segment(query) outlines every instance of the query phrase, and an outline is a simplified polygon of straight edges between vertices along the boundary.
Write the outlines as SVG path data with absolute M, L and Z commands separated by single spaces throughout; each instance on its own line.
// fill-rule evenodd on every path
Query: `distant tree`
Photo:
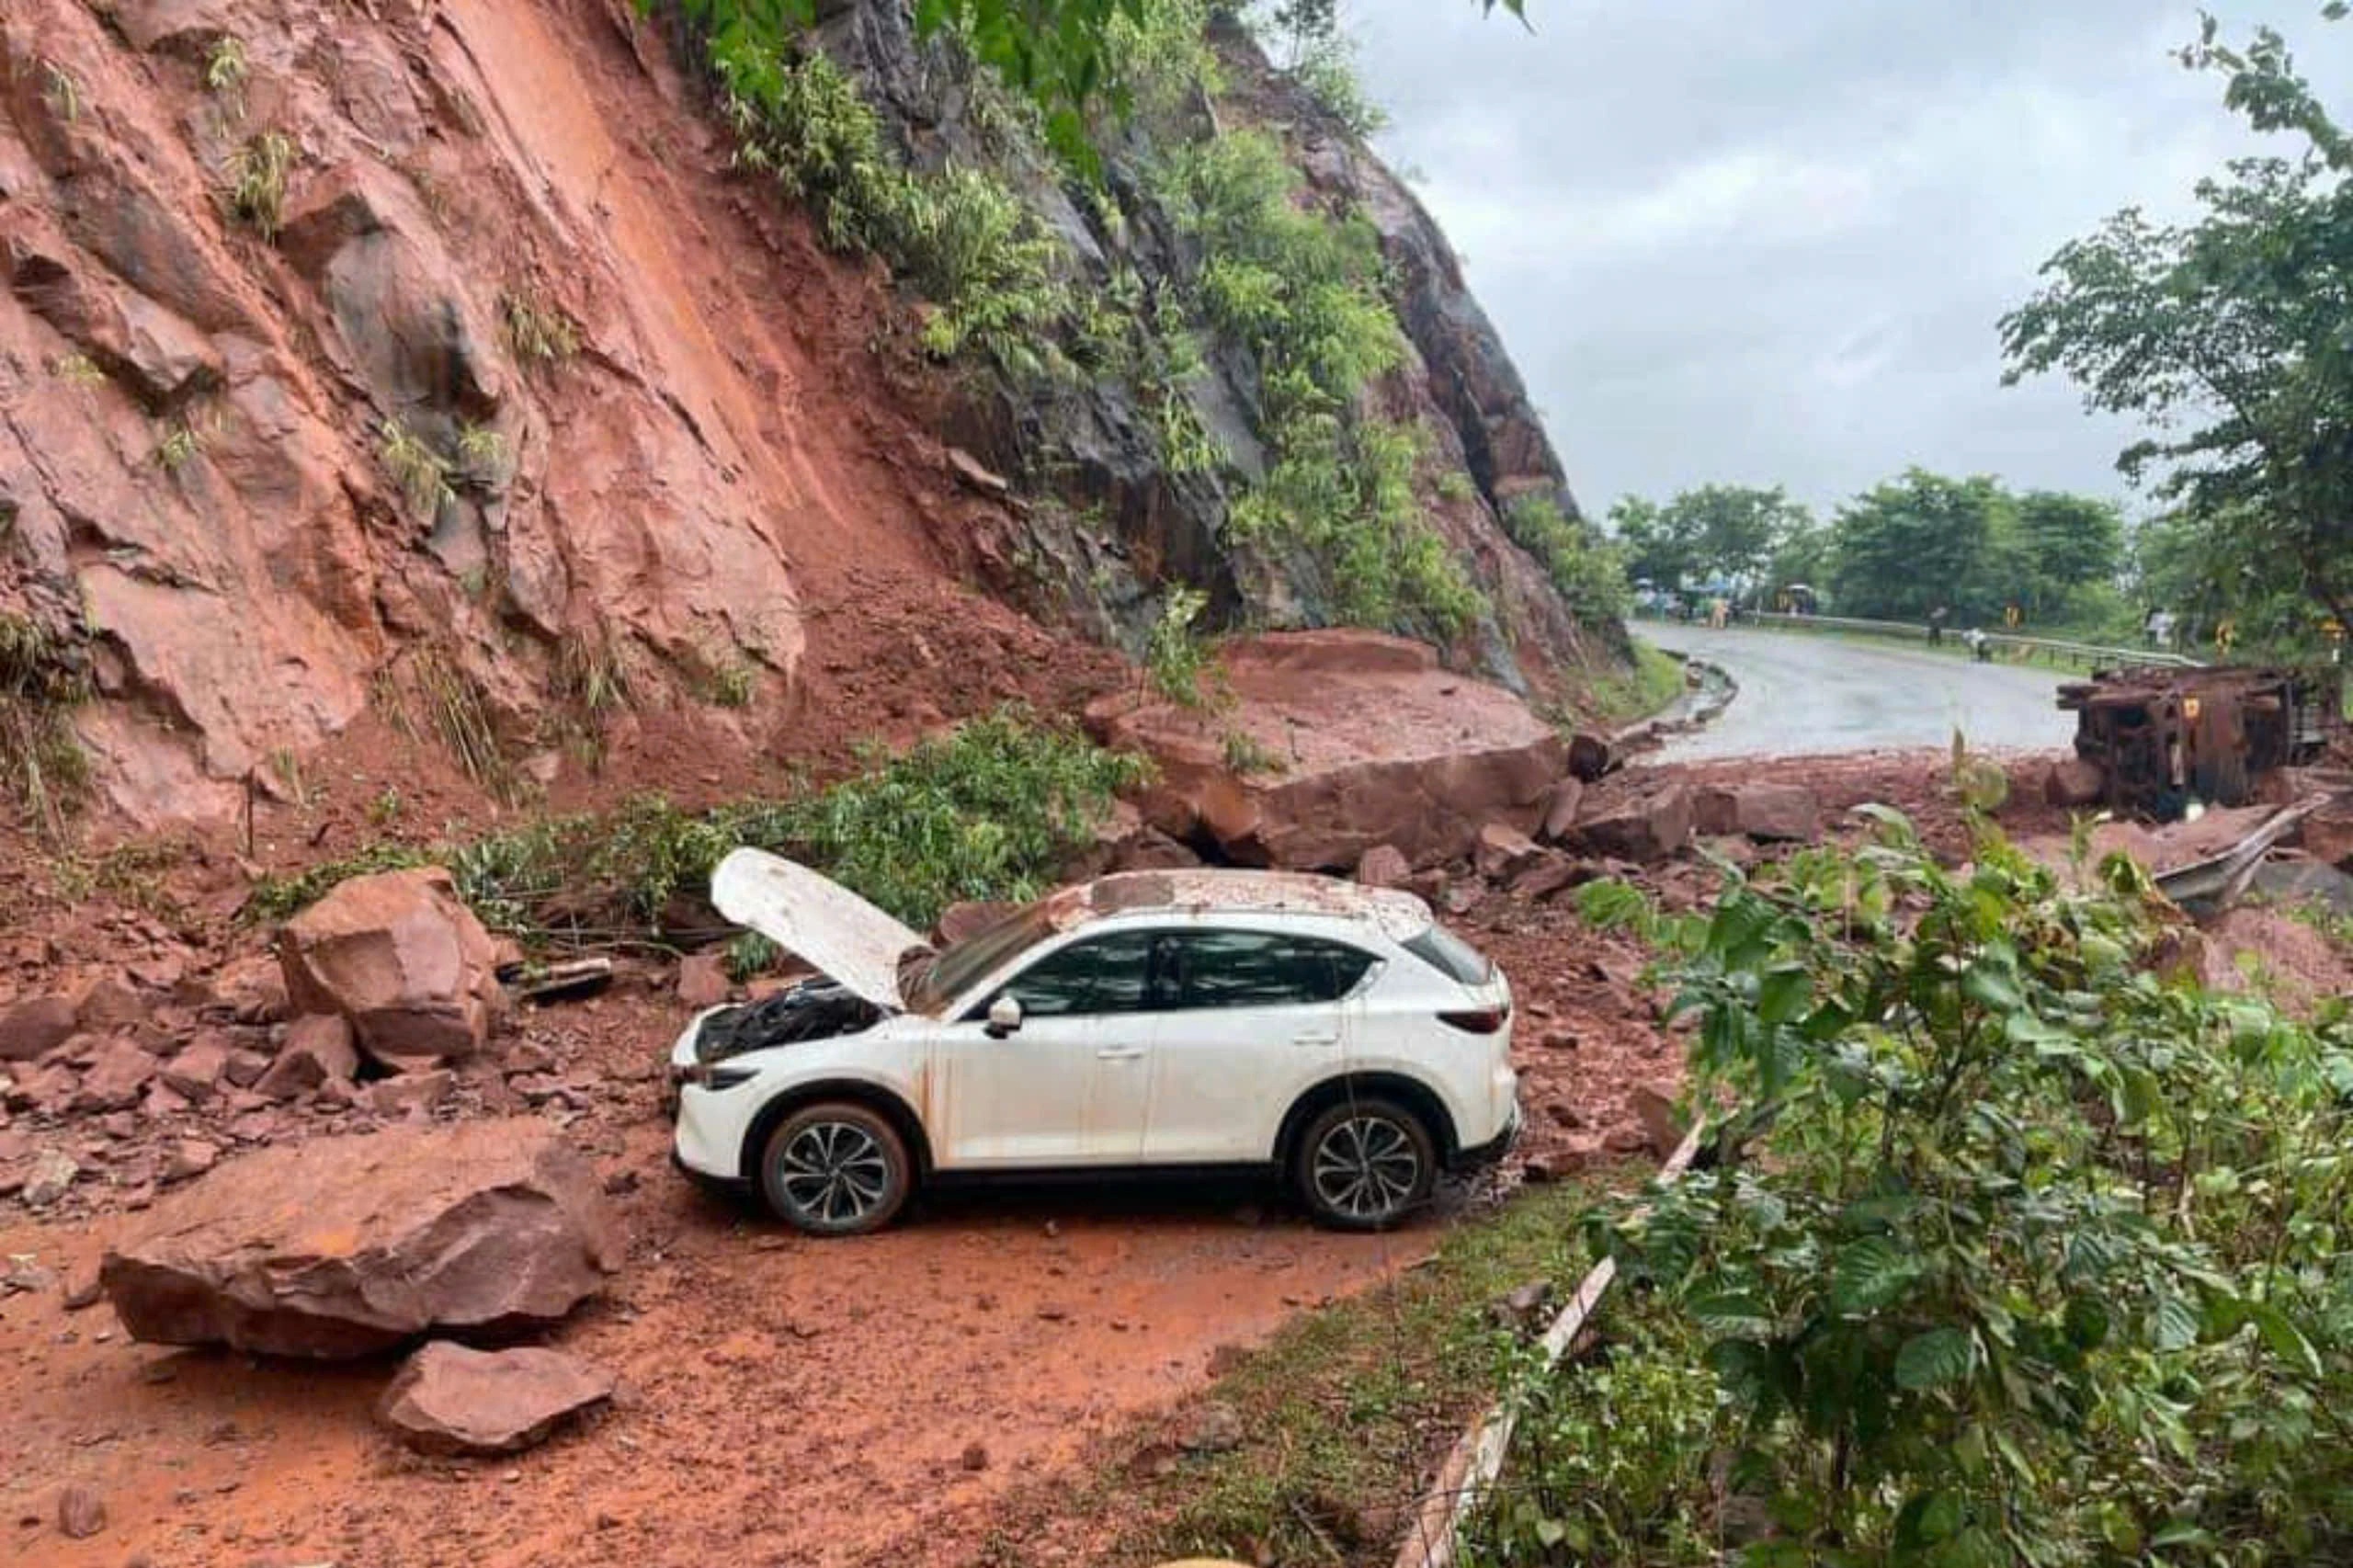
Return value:
M 2277 31 L 2261 28 L 2243 51 L 2221 45 L 2211 17 L 2183 61 L 2226 76 L 2225 101 L 2260 131 L 2296 132 L 2305 144 L 2300 157 L 2240 160 L 2196 187 L 2205 216 L 2187 226 L 2154 224 L 2136 210 L 2120 211 L 2092 236 L 2067 244 L 2043 267 L 2046 287 L 2000 324 L 2011 380 L 2056 369 L 2078 381 L 2091 408 L 2142 415 L 2157 433 L 2123 452 L 2119 467 L 2178 506 L 2177 525 L 2193 523 L 2230 540 L 2270 584 L 2306 594 L 2343 623 L 2353 622 L 2353 141 L 2318 101 Z M 2336 20 L 2347 7 L 2333 0 L 2323 13 Z
M 2018 573 L 2018 554 L 2002 531 L 2015 528 L 2015 510 L 2006 494 L 1990 478 L 1952 479 L 1915 468 L 1841 506 L 1833 520 L 1832 579 L 1840 613 L 1887 619 L 1921 619 L 1938 607 L 1948 608 L 1955 621 L 1996 621 Z
M 1630 581 L 1649 583 L 1662 590 L 1673 590 L 1699 574 L 1697 535 L 1688 517 L 1672 517 L 1659 504 L 1630 495 L 1614 504 L 1607 517 L 1609 530 L 1617 540 Z
M 1821 594 L 1829 587 L 1835 539 L 1832 530 L 1816 520 L 1809 511 L 1783 533 L 1775 549 L 1768 565 L 1769 587 L 1777 589 L 1802 584 Z
M 2030 617 L 2040 619 L 2061 613 L 2086 589 L 2113 584 L 2123 563 L 2124 532 L 2121 509 L 2104 498 L 2037 490 L 2015 499 L 2016 537 L 2027 567 L 2022 604 Z
M 1608 517 L 1623 548 L 1630 574 L 1668 587 L 1722 578 L 1762 589 L 1783 542 L 1813 528 L 1811 514 L 1779 487 L 1709 484 L 1681 492 L 1663 506 L 1635 497 L 1620 501 Z

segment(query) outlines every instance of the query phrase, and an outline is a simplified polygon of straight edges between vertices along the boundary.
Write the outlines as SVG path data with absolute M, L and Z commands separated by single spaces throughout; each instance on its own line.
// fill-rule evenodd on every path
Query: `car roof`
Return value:
M 1046 898 L 1040 906 L 1054 929 L 1064 931 L 1107 918 L 1165 914 L 1295 915 L 1365 922 L 1393 941 L 1404 942 L 1429 928 L 1433 919 L 1427 903 L 1411 893 L 1306 873 L 1195 868 L 1118 873 L 1063 890 Z

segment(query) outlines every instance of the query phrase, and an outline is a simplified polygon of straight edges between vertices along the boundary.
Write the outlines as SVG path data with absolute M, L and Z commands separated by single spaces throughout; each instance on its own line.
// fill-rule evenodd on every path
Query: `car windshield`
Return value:
M 936 1017 L 957 997 L 1014 957 L 1051 934 L 1051 926 L 1042 904 L 1032 904 L 1017 909 L 937 955 L 925 955 L 902 974 L 902 992 L 909 1010 Z

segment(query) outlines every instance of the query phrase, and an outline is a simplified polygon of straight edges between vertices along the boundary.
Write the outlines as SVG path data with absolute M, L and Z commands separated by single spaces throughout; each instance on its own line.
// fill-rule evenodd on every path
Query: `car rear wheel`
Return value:
M 865 1233 L 886 1226 L 904 1206 L 912 1187 L 912 1169 L 904 1141 L 888 1119 L 865 1106 L 846 1102 L 829 1102 L 804 1107 L 790 1114 L 771 1133 L 763 1151 L 760 1171 L 761 1192 L 771 1211 L 806 1233 L 827 1236 Z
M 1379 1230 L 1395 1223 L 1429 1196 L 1438 1171 L 1435 1142 L 1420 1117 L 1396 1102 L 1374 1096 L 1342 1100 L 1313 1117 L 1302 1132 L 1294 1158 L 1293 1179 L 1302 1200 L 1318 1221 L 1343 1230 Z

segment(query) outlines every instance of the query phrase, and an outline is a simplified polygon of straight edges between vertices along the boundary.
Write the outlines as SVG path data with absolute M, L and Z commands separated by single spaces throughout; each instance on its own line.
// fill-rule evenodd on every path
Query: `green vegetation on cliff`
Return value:
M 828 244 L 881 256 L 901 286 L 923 301 L 926 350 L 996 369 L 1021 400 L 1086 383 L 1122 389 L 1170 482 L 1205 475 L 1223 500 L 1220 551 L 1241 577 L 1290 579 L 1285 617 L 1394 630 L 1449 643 L 1491 613 L 1464 558 L 1432 522 L 1436 442 L 1417 423 L 1381 412 L 1373 390 L 1409 358 L 1372 225 L 1325 192 L 1308 192 L 1282 141 L 1228 100 L 1209 0 L 1120 0 L 1096 22 L 1101 90 L 1076 119 L 1082 150 L 984 69 L 1003 62 L 988 17 L 951 4 L 919 17 L 981 62 L 959 97 L 971 135 L 926 141 L 950 151 L 908 157 L 870 92 L 817 45 L 795 6 L 748 0 L 676 0 L 676 12 L 708 55 L 743 167 L 772 176 L 787 198 L 806 202 Z M 1526 541 L 1581 616 L 1614 617 L 1613 561 L 1573 526 Z M 1349 126 L 1365 122 L 1342 50 L 1320 34 L 1291 85 Z M 1245 419 L 1254 453 L 1230 451 L 1202 401 L 1213 359 Z M 1065 196 L 1101 242 L 1094 246 L 1051 233 L 1040 214 Z M 1246 622 L 1259 610 L 1248 592 L 1219 614 Z M 1147 591 L 1209 585 L 1197 575 L 1145 585 Z

